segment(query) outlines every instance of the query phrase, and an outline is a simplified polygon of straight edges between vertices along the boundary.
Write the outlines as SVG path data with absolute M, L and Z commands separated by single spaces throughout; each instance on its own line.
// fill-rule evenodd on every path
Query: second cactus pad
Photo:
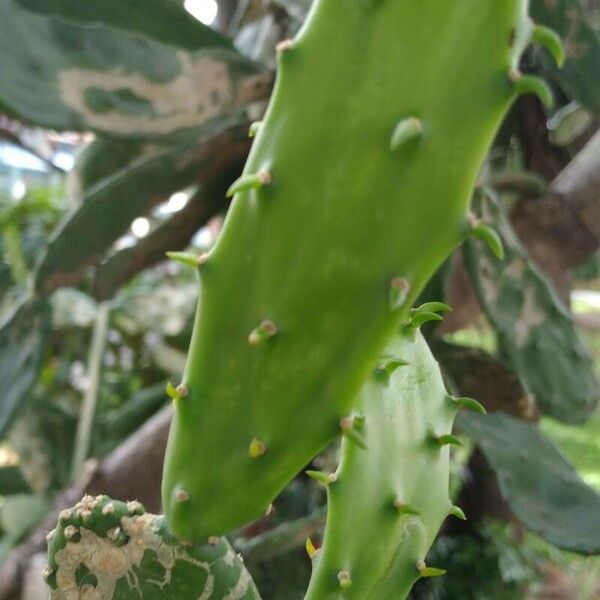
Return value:
M 400 600 L 406 597 L 412 586 L 419 578 L 444 573 L 439 569 L 424 564 L 425 556 L 443 521 L 451 513 L 464 519 L 461 509 L 453 506 L 449 498 L 449 445 L 457 440 L 451 435 L 452 423 L 462 403 L 446 393 L 438 365 L 421 334 L 408 329 L 393 340 L 373 377 L 363 386 L 357 408 L 362 422 L 361 433 L 364 449 L 349 439 L 343 440 L 340 465 L 337 472 L 327 478 L 328 512 L 323 545 L 313 558 L 313 574 L 306 600 L 333 598 L 361 600 Z
M 517 72 L 518 59 L 532 32 L 525 0 L 316 0 L 304 28 L 295 40 L 279 45 L 279 72 L 273 98 L 255 141 L 243 175 L 230 189 L 235 196 L 222 233 L 211 254 L 200 261 L 201 294 L 183 385 L 176 399 L 163 479 L 163 500 L 170 527 L 183 540 L 198 540 L 221 534 L 261 515 L 275 496 L 298 470 L 340 433 L 340 428 L 370 370 L 427 280 L 446 256 L 469 233 L 468 206 L 477 172 L 505 112 L 520 91 L 548 92 L 538 81 Z

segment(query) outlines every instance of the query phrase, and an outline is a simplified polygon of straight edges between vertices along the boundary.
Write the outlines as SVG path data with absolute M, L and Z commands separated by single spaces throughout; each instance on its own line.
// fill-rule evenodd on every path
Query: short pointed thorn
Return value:
M 307 537 L 305 543 L 305 548 L 310 560 L 312 560 L 317 556 L 318 552 L 318 548 L 315 547 L 310 537 Z
M 254 138 L 258 133 L 261 127 L 263 122 L 261 121 L 254 121 L 250 126 L 249 128 L 248 135 L 250 138 Z
M 513 84 L 514 90 L 518 95 L 531 94 L 535 94 L 546 107 L 551 108 L 554 104 L 554 96 L 552 91 L 547 82 L 538 76 L 530 75 L 525 75 L 516 70 L 510 72 L 509 77 Z
M 566 58 L 564 45 L 559 35 L 553 29 L 540 25 L 535 25 L 533 29 L 531 38 L 533 43 L 545 47 L 553 57 L 558 67 L 563 67 Z
M 289 50 L 293 47 L 293 40 L 291 39 L 285 39 L 276 44 L 275 48 L 277 53 L 281 53 L 285 52 Z
M 349 571 L 345 570 L 340 570 L 337 575 L 338 582 L 341 589 L 349 589 L 352 585 L 352 580 Z
M 167 252 L 166 255 L 168 258 L 189 267 L 196 268 L 198 267 L 198 257 L 190 253 L 182 252 Z
M 165 390 L 167 395 L 174 401 L 179 399 L 180 395 L 175 386 L 169 381 L 168 380 Z
M 415 314 L 419 312 L 439 313 L 440 312 L 452 312 L 452 307 L 446 303 L 434 301 L 425 303 L 418 307 L 411 310 L 411 314 Z
M 457 436 L 450 434 L 444 434 L 446 435 L 434 436 L 433 439 L 440 447 L 448 445 L 462 446 L 462 442 Z
M 275 512 L 275 508 L 273 503 L 270 503 L 267 508 L 265 512 L 265 516 L 270 516 L 274 514 Z
M 243 175 L 232 184 L 226 193 L 226 197 L 232 197 L 237 193 L 253 189 L 255 190 L 271 183 L 272 179 L 271 174 L 267 171 L 263 170 L 253 174 Z
M 50 565 L 46 565 L 42 571 L 42 576 L 45 581 L 47 581 L 51 578 L 54 573 L 54 571 Z
M 319 471 L 311 470 L 304 471 L 308 477 L 318 482 L 325 486 L 327 486 L 337 481 L 337 475 L 334 473 L 327 473 Z
M 180 503 L 184 503 L 189 501 L 190 497 L 188 492 L 184 489 L 178 489 L 175 494 L 175 498 L 176 502 Z
M 197 259 L 197 265 L 200 267 L 204 266 L 208 261 L 210 257 L 209 253 L 204 253 L 200 255 L 199 255 Z
M 411 140 L 421 136 L 423 132 L 423 125 L 421 120 L 415 117 L 407 117 L 409 118 L 402 119 L 396 126 L 392 134 L 390 142 L 390 149 L 393 151 L 399 148 Z
M 400 498 L 396 498 L 393 504 L 396 509 L 400 515 L 410 515 L 419 516 L 420 512 L 406 503 L 401 500 Z
M 446 570 L 441 569 L 432 567 L 428 567 L 424 561 L 419 561 L 417 564 L 417 569 L 421 578 L 425 578 L 436 577 L 442 576 L 446 574 Z
M 410 326 L 414 328 L 418 328 L 428 322 L 435 321 L 443 321 L 443 317 L 437 313 L 433 312 L 421 311 L 413 315 L 410 320 Z
M 362 437 L 356 430 L 352 429 L 342 429 L 342 435 L 351 442 L 360 448 L 366 451 L 367 447 Z
M 487 414 L 487 411 L 483 405 L 475 399 L 467 397 L 460 397 L 456 398 L 451 396 L 451 400 L 455 403 L 458 408 L 461 409 L 471 410 L 480 414 L 485 415 Z
M 189 394 L 189 390 L 185 384 L 181 383 L 175 389 L 180 399 L 181 398 L 185 397 Z
M 505 256 L 504 247 L 502 240 L 497 232 L 491 227 L 481 222 L 476 218 L 472 216 L 470 219 L 471 229 L 471 235 L 479 239 L 485 243 L 496 257 L 498 260 L 503 260 Z
M 269 320 L 265 320 L 260 323 L 260 325 L 251 332 L 248 338 L 248 343 L 251 345 L 257 345 L 266 340 L 273 337 L 278 333 L 278 329 L 276 324 Z
M 46 534 L 46 541 L 49 542 L 52 540 L 55 534 L 56 530 L 54 529 L 53 529 Z
M 266 453 L 267 447 L 265 443 L 257 438 L 253 438 L 249 446 L 248 450 L 248 454 L 250 458 L 258 458 Z
M 362 449 L 366 450 L 367 447 L 362 436 L 356 428 L 356 421 L 357 417 L 353 416 L 349 416 L 342 419 L 339 424 L 342 436 Z M 364 420 L 361 426 L 359 420 L 358 425 L 360 429 L 364 425 Z
M 410 283 L 405 277 L 395 277 L 390 281 L 389 302 L 391 310 L 397 310 L 403 307 L 410 291 Z
M 388 383 L 391 376 L 397 369 L 404 366 L 408 366 L 410 363 L 404 360 L 398 358 L 394 358 L 383 361 L 375 370 L 374 373 L 375 378 L 379 381 L 386 383 Z
M 366 423 L 366 418 L 364 414 L 357 414 L 353 416 L 353 428 L 358 431 L 361 431 L 364 427 Z
M 463 510 L 459 507 L 455 505 L 454 505 L 449 509 L 449 514 L 461 520 L 465 521 L 468 519 L 467 518 Z

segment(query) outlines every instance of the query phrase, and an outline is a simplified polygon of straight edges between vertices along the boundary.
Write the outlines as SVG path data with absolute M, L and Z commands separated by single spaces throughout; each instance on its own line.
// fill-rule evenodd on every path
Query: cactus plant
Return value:
M 534 35 L 562 56 L 553 36 L 540 36 L 527 15 L 527 0 L 428 0 L 424 2 L 368 0 L 341 3 L 317 0 L 299 36 L 278 45 L 279 73 L 272 101 L 262 124 L 253 130 L 255 141 L 243 175 L 229 190 L 234 199 L 221 236 L 209 256 L 200 260 L 201 296 L 184 379 L 174 399 L 175 412 L 164 469 L 163 500 L 170 527 L 182 539 L 198 541 L 227 531 L 262 514 L 273 498 L 300 468 L 341 432 L 363 382 L 425 283 L 449 252 L 472 231 L 494 242 L 487 228 L 468 219 L 470 194 L 482 159 L 507 109 L 518 94 L 535 92 L 547 103 L 552 95 L 542 80 L 518 72 L 519 55 Z
M 457 441 L 451 434 L 453 419 L 461 406 L 483 410 L 474 400 L 453 397 L 446 393 L 439 367 L 421 334 L 408 325 L 386 348 L 380 366 L 362 388 L 356 409 L 364 420 L 361 432 L 367 451 L 348 438 L 342 442 L 340 467 L 325 479 L 328 496 L 328 514 L 323 546 L 313 556 L 313 573 L 306 600 L 320 600 L 324 598 L 371 599 L 404 599 L 419 577 L 441 575 L 444 571 L 424 564 L 425 556 L 441 524 L 449 514 L 464 518 L 464 513 L 449 500 L 449 446 Z
M 139 502 L 120 502 L 104 496 L 86 496 L 71 509 L 64 510 L 60 514 L 57 528 L 48 534 L 49 562 L 43 574 L 51 590 L 50 600 L 69 600 L 77 598 L 87 598 L 101 600 L 165 599 L 182 600 L 259 600 L 259 595 L 241 559 L 233 550 L 225 538 L 210 539 L 206 545 L 184 545 L 170 534 L 163 517 L 147 513 Z

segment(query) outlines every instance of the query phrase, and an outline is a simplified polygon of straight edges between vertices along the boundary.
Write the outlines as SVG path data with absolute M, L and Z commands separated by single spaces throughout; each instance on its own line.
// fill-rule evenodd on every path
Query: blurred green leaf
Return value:
M 207 46 L 230 48 L 229 42 L 217 32 L 199 22 L 184 9 L 182 3 L 175 0 L 121 0 L 117 3 L 113 0 L 95 0 L 91 1 L 71 0 L 17 0 L 17 3 L 29 10 L 51 17 L 59 17 L 65 20 L 92 26 L 100 25 L 140 34 L 164 43 L 191 50 L 203 48 Z
M 162 406 L 168 399 L 165 390 L 166 383 L 164 381 L 134 393 L 121 407 L 105 411 L 98 419 L 94 443 L 94 455 L 101 455 L 110 451 L 138 428 Z
M 56 291 L 52 296 L 50 300 L 52 308 L 52 324 L 55 329 L 61 329 L 65 327 L 91 327 L 95 320 L 96 314 L 98 307 L 96 302 L 88 295 L 74 288 L 64 288 Z
M 459 415 L 456 425 L 479 445 L 496 474 L 502 495 L 525 526 L 549 542 L 563 549 L 588 555 L 600 553 L 600 496 L 585 483 L 552 443 L 533 425 L 502 413 L 495 413 L 484 416 L 465 411 Z
M 69 174 L 69 187 L 68 191 L 72 199 L 79 202 L 87 190 L 104 179 L 129 166 L 144 155 L 146 159 L 153 153 L 160 152 L 160 148 L 155 148 L 153 152 L 142 142 L 135 140 L 116 139 L 97 136 L 94 140 L 82 147 L 77 153 L 75 163 L 72 170 Z
M 51 501 L 46 497 L 41 495 L 19 494 L 6 498 L 0 508 L 0 526 L 5 533 L 13 542 L 17 542 L 25 536 L 47 513 L 51 507 Z
M 29 301 L 23 301 L 0 327 L 0 439 L 4 435 L 18 413 L 26 407 L 30 391 L 38 376 L 42 363 L 49 326 L 49 313 L 48 306 L 44 303 Z
M 199 23 L 193 26 L 199 33 L 197 47 L 192 50 L 178 48 L 133 32 L 114 28 L 110 24 L 119 18 L 119 11 L 146 14 L 145 20 L 166 33 L 171 26 L 169 12 L 159 13 L 159 0 L 151 2 L 156 9 L 132 7 L 130 2 L 110 3 L 113 12 L 101 9 L 108 2 L 63 3 L 63 10 L 80 16 L 79 23 L 27 10 L 16 0 L 4 0 L 0 6 L 0 102 L 7 105 L 25 121 L 54 129 L 91 130 L 122 138 L 163 139 L 179 134 L 190 137 L 196 129 L 212 119 L 234 113 L 249 102 L 268 97 L 272 78 L 231 48 L 215 32 L 209 32 Z M 90 17 L 88 25 L 81 14 L 87 10 L 103 14 L 108 26 Z M 176 36 L 175 27 L 169 36 Z M 175 9 L 171 2 L 164 5 Z
M 571 97 L 593 111 L 600 111 L 600 47 L 600 34 L 587 19 L 579 0 L 533 0 L 530 13 L 535 22 L 554 29 L 561 37 L 565 46 L 567 60 L 562 68 L 558 68 L 555 62 L 546 50 L 540 51 L 539 55 L 544 71 L 566 91 Z
M 0 468 L 0 496 L 6 496 L 16 494 L 21 494 L 30 492 L 30 489 L 22 475 L 20 469 L 16 466 L 10 466 L 8 467 Z
M 99 299 L 110 299 L 120 287 L 139 272 L 165 260 L 167 251 L 182 250 L 188 246 L 195 233 L 215 215 L 226 209 L 229 203 L 224 194 L 231 182 L 235 180 L 243 166 L 241 162 L 221 172 L 215 177 L 205 181 L 200 185 L 200 189 L 194 194 L 183 208 L 134 245 L 116 252 L 100 264 L 95 274 L 94 295 Z
M 248 147 L 246 120 L 237 118 L 219 122 L 216 135 L 211 135 L 215 131 L 209 130 L 203 139 L 174 148 L 169 148 L 144 160 L 139 160 L 108 177 L 103 179 L 89 190 L 82 203 L 57 229 L 50 240 L 47 250 L 39 263 L 36 275 L 35 289 L 45 294 L 59 287 L 71 285 L 79 280 L 90 265 L 98 263 L 116 240 L 127 232 L 133 220 L 146 213 L 173 193 L 203 179 L 214 169 L 226 168 L 229 160 L 237 162 L 241 153 L 245 153 Z
M 502 356 L 517 373 L 527 391 L 532 394 L 542 411 L 565 422 L 576 423 L 584 421 L 594 410 L 597 405 L 599 389 L 590 356 L 577 334 L 570 315 L 553 290 L 550 283 L 531 262 L 498 203 L 493 198 L 484 198 L 482 202 L 483 220 L 497 229 L 503 241 L 506 255 L 505 260 L 499 260 L 478 241 L 470 240 L 464 245 L 467 267 L 481 305 L 497 334 Z

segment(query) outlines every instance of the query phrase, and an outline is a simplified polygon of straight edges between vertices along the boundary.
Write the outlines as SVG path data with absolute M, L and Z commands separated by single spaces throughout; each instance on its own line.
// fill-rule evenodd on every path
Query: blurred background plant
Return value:
M 146 0 L 144 6 L 112 0 L 72 3 L 55 0 L 5 0 L 0 7 L 0 390 L 0 600 L 46 598 L 40 576 L 46 521 L 84 491 L 144 500 L 150 510 L 159 511 L 159 480 L 169 412 L 163 386 L 182 372 L 198 290 L 193 272 L 164 258 L 167 250 L 205 251 L 214 243 L 228 205 L 223 192 L 239 171 L 249 148 L 247 125 L 263 113 L 274 78 L 274 45 L 299 30 L 311 0 Z M 453 490 L 470 521 L 446 525 L 432 551 L 432 563 L 446 566 L 452 576 L 418 584 L 412 597 L 425 600 L 600 599 L 600 557 L 600 528 L 600 415 L 597 408 L 600 355 L 600 194 L 600 16 L 595 0 L 532 0 L 532 17 L 562 33 L 569 58 L 560 72 L 543 50 L 533 49 L 524 57 L 523 71 L 543 73 L 551 82 L 559 103 L 549 112 L 533 97 L 521 98 L 500 131 L 482 173 L 476 195 L 481 218 L 500 230 L 508 254 L 501 262 L 476 242 L 469 242 L 448 260 L 423 296 L 449 302 L 455 309 L 442 325 L 427 332 L 450 385 L 459 393 L 476 397 L 493 413 L 486 419 L 465 416 L 457 424 L 466 446 L 454 455 Z M 232 535 L 265 598 L 302 599 L 311 567 L 303 549 L 306 536 L 318 543 L 323 524 L 324 495 L 312 480 L 300 474 L 275 502 L 276 512 Z M 314 461 L 321 467 L 336 464 L 335 446 Z

